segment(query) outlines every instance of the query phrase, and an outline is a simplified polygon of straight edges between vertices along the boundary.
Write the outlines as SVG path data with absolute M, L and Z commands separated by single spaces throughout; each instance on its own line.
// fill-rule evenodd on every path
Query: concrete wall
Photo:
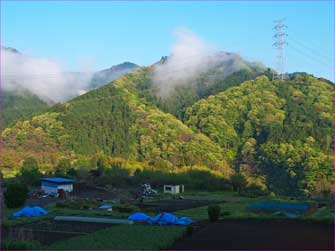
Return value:
M 177 194 L 178 194 L 182 191 L 180 191 L 180 186 L 178 185 L 164 185 L 164 193 Z
M 46 193 L 58 193 L 58 189 L 63 189 L 64 191 L 71 192 L 73 191 L 73 184 L 61 184 L 59 185 L 51 183 L 45 182 L 43 182 L 41 186 L 41 189 Z

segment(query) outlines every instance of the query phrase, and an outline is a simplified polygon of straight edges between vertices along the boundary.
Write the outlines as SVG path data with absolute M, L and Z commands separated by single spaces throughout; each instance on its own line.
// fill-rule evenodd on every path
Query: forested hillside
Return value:
M 10 90 L 12 91 L 7 90 L 3 90 L 1 95 L 2 107 L 1 113 L 2 119 L 1 117 L 2 123 L 2 128 L 5 128 L 11 125 L 16 121 L 20 119 L 27 118 L 33 114 L 46 110 L 50 106 L 46 102 L 42 100 L 37 96 L 33 94 L 27 90 Z
M 283 81 L 271 81 L 265 76 L 260 77 L 253 81 L 248 81 L 239 86 L 200 101 L 187 110 L 186 116 L 187 124 L 195 131 L 204 133 L 221 146 L 225 152 L 230 152 L 231 159 L 236 169 L 251 176 L 265 176 L 270 189 L 286 194 L 306 194 L 319 191 L 332 184 L 333 178 L 333 85 L 315 78 L 306 74 L 302 75 L 296 74 L 292 80 Z
M 148 162 L 156 167 L 167 171 L 193 165 L 205 166 L 226 175 L 231 172 L 221 148 L 215 144 L 206 136 L 200 133 L 195 133 L 172 115 L 162 112 L 128 88 L 146 81 L 146 77 L 150 71 L 146 68 L 142 68 L 121 78 L 106 86 L 88 93 L 66 103 L 56 105 L 47 113 L 34 117 L 30 120 L 19 122 L 14 126 L 3 131 L 4 154 L 6 168 L 18 167 L 22 159 L 28 156 L 32 156 L 37 159 L 41 167 L 45 166 L 46 171 L 60 159 L 65 158 L 75 159 L 79 156 L 91 156 L 101 151 L 106 155 Z
M 271 81 L 264 75 L 240 84 L 245 79 L 256 77 L 260 73 L 247 70 L 238 71 L 222 80 L 217 79 L 205 85 L 200 81 L 198 86 L 206 87 L 204 94 L 191 96 L 199 90 L 189 85 L 179 97 L 174 91 L 169 101 L 159 98 L 155 94 L 156 90 L 152 80 L 153 67 L 141 67 L 121 77 L 109 84 L 65 103 L 55 105 L 47 112 L 19 122 L 3 131 L 3 151 L 1 165 L 7 173 L 19 170 L 22 160 L 31 156 L 37 160 L 42 171 L 53 170 L 65 160 L 76 168 L 97 168 L 100 164 L 98 156 L 120 158 L 128 163 L 138 163 L 133 168 L 144 166 L 167 173 L 193 168 L 201 168 L 226 178 L 236 171 L 262 187 L 280 194 L 309 195 L 327 190 L 331 187 L 333 176 L 332 140 L 333 136 L 333 84 L 306 74 L 296 74 L 286 81 Z M 168 102 L 174 110 L 164 107 Z M 203 96 L 208 98 L 199 100 Z M 185 98 L 190 94 L 190 99 Z M 183 121 L 176 118 L 181 117 Z

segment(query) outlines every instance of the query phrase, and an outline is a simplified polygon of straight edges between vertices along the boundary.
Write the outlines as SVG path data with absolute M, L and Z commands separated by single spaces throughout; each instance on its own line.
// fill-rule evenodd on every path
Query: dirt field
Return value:
M 334 250 L 334 242 L 333 237 L 334 233 L 332 225 L 285 220 L 287 221 L 266 221 L 244 220 L 226 220 L 210 224 L 205 227 L 200 229 L 190 236 L 178 241 L 170 250 L 261 250 L 330 250 Z

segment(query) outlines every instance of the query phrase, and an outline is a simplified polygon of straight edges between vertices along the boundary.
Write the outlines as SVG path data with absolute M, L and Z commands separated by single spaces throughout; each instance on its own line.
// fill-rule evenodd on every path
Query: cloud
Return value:
M 2 71 L 1 78 L 2 88 L 5 90 L 15 90 L 26 89 L 37 95 L 47 101 L 54 101 L 59 102 L 64 101 L 72 97 L 79 95 L 80 90 L 85 89 L 92 76 L 91 72 L 87 71 L 79 73 L 74 73 L 66 72 L 64 68 L 58 63 L 56 61 L 44 58 L 38 58 L 25 55 L 11 49 L 5 48 L 1 48 L 1 57 Z
M 155 65 L 153 77 L 153 81 L 158 90 L 158 96 L 165 97 L 171 93 L 175 87 L 182 85 L 194 79 L 202 73 L 206 72 L 209 68 L 214 66 L 218 61 L 217 55 L 218 51 L 216 48 L 193 32 L 186 28 L 178 28 L 174 33 L 175 39 L 175 43 L 172 48 L 171 54 L 164 63 L 162 63 Z

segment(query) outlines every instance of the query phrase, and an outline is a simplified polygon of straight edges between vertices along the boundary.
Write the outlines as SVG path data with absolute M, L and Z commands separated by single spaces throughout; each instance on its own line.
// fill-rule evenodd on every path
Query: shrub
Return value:
M 208 216 L 210 221 L 213 222 L 217 221 L 219 219 L 220 215 L 221 209 L 219 205 L 212 205 L 208 206 Z
M 268 191 L 261 186 L 257 184 L 251 184 L 247 186 L 241 194 L 248 197 L 254 197 L 263 196 L 268 194 Z
M 28 191 L 28 189 L 26 185 L 22 183 L 11 183 L 13 184 L 9 184 L 4 194 L 4 198 L 6 206 L 9 208 L 17 208 L 24 205 L 27 197 Z
M 233 175 L 232 175 L 230 179 L 233 187 L 235 191 L 238 191 L 238 194 L 241 194 L 241 191 L 246 187 L 247 183 L 247 179 L 245 175 L 241 173 L 237 173 Z
M 21 180 L 21 182 L 27 185 L 35 186 L 39 185 L 40 179 L 42 175 L 40 171 L 36 160 L 32 157 L 27 157 L 29 158 L 24 159 L 22 166 L 20 170 L 19 176 Z
M 227 211 L 223 211 L 225 212 L 222 212 L 221 216 L 230 216 L 231 214 L 231 212 Z

